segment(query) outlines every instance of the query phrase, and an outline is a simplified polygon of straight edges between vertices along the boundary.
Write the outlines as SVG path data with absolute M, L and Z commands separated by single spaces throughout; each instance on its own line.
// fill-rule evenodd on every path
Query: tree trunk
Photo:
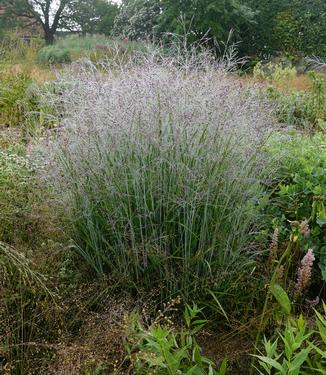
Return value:
M 44 37 L 46 45 L 52 45 L 54 42 L 54 33 L 50 30 L 45 30 L 44 33 Z

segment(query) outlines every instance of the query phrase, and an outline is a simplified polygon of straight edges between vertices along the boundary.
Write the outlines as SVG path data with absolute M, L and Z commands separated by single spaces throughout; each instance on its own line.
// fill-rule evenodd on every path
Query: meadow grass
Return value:
M 73 75 L 63 76 L 59 85 L 68 89 L 59 97 L 64 106 L 64 121 L 55 145 L 59 149 L 55 158 L 59 173 L 55 177 L 71 224 L 75 249 L 98 275 L 110 277 L 120 287 L 139 290 L 158 288 L 161 297 L 179 293 L 187 298 L 211 290 L 217 290 L 223 283 L 232 282 L 242 273 L 252 270 L 257 250 L 254 240 L 259 224 L 259 212 L 263 194 L 260 184 L 260 178 L 266 166 L 261 148 L 269 131 L 270 115 L 266 103 L 254 90 L 245 90 L 240 83 L 228 78 L 226 72 L 208 64 L 200 66 L 175 67 L 171 61 L 162 59 L 159 64 L 147 61 L 139 65 L 133 64 L 119 72 L 115 70 L 99 71 L 91 64 L 73 68 Z

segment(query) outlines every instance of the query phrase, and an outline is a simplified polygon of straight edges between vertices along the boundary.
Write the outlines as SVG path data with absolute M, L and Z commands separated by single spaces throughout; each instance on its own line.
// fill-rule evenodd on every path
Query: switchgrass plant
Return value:
M 206 60 L 188 59 L 186 66 L 169 59 L 160 58 L 158 63 L 152 58 L 121 66 L 117 69 L 98 69 L 89 62 L 74 67 L 57 82 L 62 89 L 60 98 L 63 120 L 53 144 L 54 160 L 49 164 L 52 175 L 51 183 L 58 187 L 59 198 L 66 208 L 75 250 L 81 255 L 97 275 L 108 277 L 119 286 L 139 291 L 157 288 L 162 298 L 179 292 L 187 299 L 211 289 L 217 290 L 227 283 L 232 283 L 242 272 L 251 272 L 258 249 L 254 239 L 259 226 L 259 214 L 263 196 L 259 178 L 267 167 L 262 148 L 269 131 L 270 118 L 268 106 L 254 88 L 248 90 L 221 68 Z

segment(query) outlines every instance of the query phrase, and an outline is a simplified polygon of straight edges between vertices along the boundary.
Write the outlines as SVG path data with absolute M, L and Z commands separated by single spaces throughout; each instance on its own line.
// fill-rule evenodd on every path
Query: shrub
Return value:
M 70 63 L 71 61 L 71 57 L 70 52 L 68 49 L 64 48 L 60 48 L 60 47 L 56 45 L 52 45 L 52 46 L 43 47 L 38 53 L 38 61 L 43 64 L 55 65 L 58 64 Z
M 270 62 L 264 65 L 259 61 L 255 66 L 253 70 L 253 74 L 254 78 L 261 80 L 267 80 L 274 84 L 282 84 L 285 82 L 289 83 L 289 81 L 293 81 L 296 77 L 297 73 L 295 67 L 289 66 L 285 66 L 281 63 L 274 63 Z
M 324 76 L 311 72 L 309 74 L 312 86 L 310 90 L 302 91 L 298 91 L 283 93 L 272 87 L 269 88 L 269 93 L 272 100 L 275 101 L 277 108 L 277 115 L 280 121 L 283 123 L 296 126 L 302 128 L 314 128 L 318 129 L 326 118 L 326 85 Z
M 242 85 L 211 66 L 176 68 L 164 61 L 159 65 L 152 63 L 122 69 L 123 73 L 108 70 L 106 74 L 80 67 L 75 76 L 65 76 L 61 79 L 71 87 L 59 97 L 65 105 L 65 120 L 57 142 L 59 150 L 57 157 L 59 172 L 55 177 L 71 223 L 75 249 L 100 276 L 106 274 L 120 286 L 148 290 L 158 286 L 162 297 L 179 291 L 185 296 L 202 294 L 208 289 L 215 289 L 233 280 L 252 266 L 256 251 L 253 234 L 259 222 L 258 216 L 262 193 L 259 183 L 259 177 L 264 166 L 260 146 L 264 141 L 270 119 L 266 104 L 254 89 L 250 91 L 243 89 Z
M 306 136 L 294 133 L 290 138 L 276 136 L 270 141 L 269 152 L 271 156 L 281 155 L 278 160 L 278 169 L 275 174 L 273 182 L 270 187 L 272 194 L 272 200 L 268 208 L 268 213 L 273 220 L 273 225 L 279 228 L 281 240 L 287 241 L 292 233 L 304 249 L 312 248 L 318 259 L 323 279 L 326 280 L 326 213 L 325 209 L 326 195 L 326 138 L 325 134 L 316 134 L 312 136 Z

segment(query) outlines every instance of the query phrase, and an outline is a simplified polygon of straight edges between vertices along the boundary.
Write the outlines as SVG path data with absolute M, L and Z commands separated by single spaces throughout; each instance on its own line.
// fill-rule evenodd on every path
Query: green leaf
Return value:
M 270 290 L 272 294 L 280 305 L 286 314 L 289 315 L 291 312 L 291 304 L 287 294 L 283 288 L 279 285 L 277 284 L 273 284 L 270 286 Z
M 224 375 L 226 374 L 227 366 L 227 359 L 226 356 L 222 362 L 221 366 L 219 370 L 218 375 Z
M 305 362 L 311 349 L 310 348 L 306 348 L 306 349 L 301 350 L 295 357 L 292 363 L 291 362 L 291 366 L 289 369 L 289 375 L 293 373 L 297 373 L 296 371 L 300 369 L 302 364 Z
M 264 362 L 280 371 L 282 375 L 283 374 L 286 374 L 285 370 L 280 363 L 273 359 L 268 357 L 255 355 L 257 358 L 263 362 Z

